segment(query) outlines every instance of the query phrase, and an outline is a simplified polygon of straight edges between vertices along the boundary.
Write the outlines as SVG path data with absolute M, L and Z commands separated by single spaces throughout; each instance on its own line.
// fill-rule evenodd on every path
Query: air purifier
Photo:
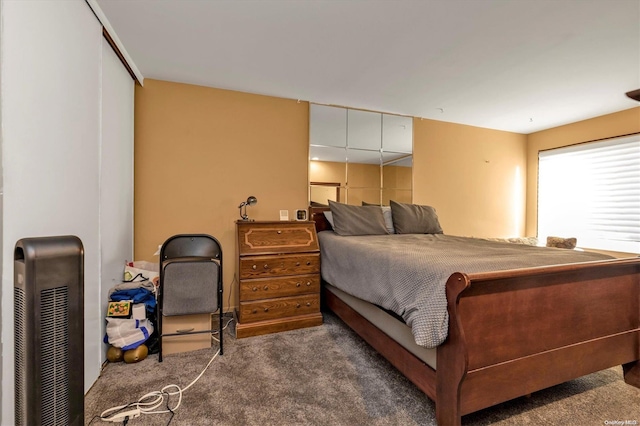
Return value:
M 14 253 L 15 411 L 15 425 L 84 425 L 84 308 L 83 294 L 84 278 L 84 252 L 81 240 L 74 236 L 54 236 L 56 237 L 24 238 L 16 243 Z

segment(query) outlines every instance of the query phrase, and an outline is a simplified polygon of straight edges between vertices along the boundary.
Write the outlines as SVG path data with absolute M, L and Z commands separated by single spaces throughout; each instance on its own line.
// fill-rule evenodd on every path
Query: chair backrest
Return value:
M 166 316 L 189 315 L 215 312 L 220 306 L 219 292 L 221 284 L 221 272 L 220 263 L 216 260 L 190 257 L 185 259 L 169 260 L 165 263 L 162 273 L 163 277 L 160 292 L 162 300 L 161 315 Z
M 171 237 L 165 241 L 161 248 L 160 255 L 160 263 L 170 259 L 185 257 L 198 257 L 221 260 L 222 256 L 222 249 L 220 244 L 217 239 L 209 235 L 203 234 L 180 234 Z
M 221 301 L 218 297 L 222 290 L 222 249 L 217 239 L 209 235 L 203 234 L 180 234 L 168 238 L 162 246 L 160 252 L 160 276 L 159 309 L 164 316 L 184 315 L 202 313 L 213 312 L 221 308 Z

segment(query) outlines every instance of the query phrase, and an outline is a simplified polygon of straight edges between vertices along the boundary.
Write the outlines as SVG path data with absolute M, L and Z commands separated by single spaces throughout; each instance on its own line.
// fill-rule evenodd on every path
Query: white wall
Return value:
M 13 251 L 16 241 L 25 237 L 72 234 L 82 239 L 85 253 L 85 391 L 90 387 L 98 376 L 104 353 L 103 346 L 105 293 L 122 271 L 122 262 L 132 253 L 132 187 L 133 123 L 126 120 L 123 130 L 111 131 L 112 124 L 118 122 L 121 114 L 132 114 L 133 104 L 132 98 L 117 112 L 114 90 L 119 94 L 129 90 L 133 97 L 133 81 L 129 80 L 128 89 L 114 89 L 123 76 L 114 70 L 114 60 L 104 47 L 101 27 L 85 1 L 24 1 L 2 0 L 0 48 L 2 147 L 4 192 L 2 255 L 2 413 L 1 425 L 11 425 L 14 420 Z M 123 163 L 115 161 L 123 153 Z M 119 136 L 129 137 L 125 142 Z
M 3 183 L 2 156 L 3 135 L 2 128 L 2 90 L 2 66 L 1 66 L 3 58 L 2 51 L 3 15 L 3 4 L 0 0 L 0 242 L 3 242 L 3 215 L 4 187 Z M 4 345 L 1 338 L 2 334 L 3 321 L 2 320 L 2 306 L 3 300 L 1 286 L 0 288 L 0 383 L 3 383 L 3 367 L 2 363 L 3 357 L 2 353 L 3 351 Z M 0 244 L 0 277 L 4 276 L 3 275 L 3 252 Z M 1 423 L 3 410 L 2 404 L 0 404 L 0 421 Z M 0 385 L 0 400 L 2 400 L 2 389 Z M 0 286 L 2 285 L 2 279 L 0 278 Z
M 100 236 L 101 270 L 100 313 L 101 335 L 104 336 L 106 327 L 105 319 L 109 289 L 123 280 L 124 260 L 133 260 L 133 165 L 134 111 L 134 82 L 109 44 L 103 38 L 102 47 L 102 95 L 100 169 Z M 106 360 L 106 344 L 99 353 L 101 363 Z

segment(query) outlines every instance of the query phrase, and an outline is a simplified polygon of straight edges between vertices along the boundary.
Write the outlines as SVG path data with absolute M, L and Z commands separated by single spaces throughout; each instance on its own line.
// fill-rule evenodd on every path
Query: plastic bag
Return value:
M 124 272 L 124 281 L 127 282 L 152 281 L 157 287 L 159 279 L 159 264 L 146 261 L 135 261 L 133 262 L 126 262 Z
M 126 350 L 133 349 L 144 343 L 154 331 L 153 323 L 147 319 L 140 320 L 136 319 L 123 319 L 107 317 L 106 338 L 108 343 L 116 347 Z

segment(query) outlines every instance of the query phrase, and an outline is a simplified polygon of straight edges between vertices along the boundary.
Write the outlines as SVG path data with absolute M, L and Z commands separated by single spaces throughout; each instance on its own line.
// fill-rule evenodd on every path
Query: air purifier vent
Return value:
M 15 408 L 16 416 L 15 423 L 18 425 L 26 423 L 22 417 L 25 410 L 26 388 L 27 390 L 26 379 L 26 343 L 25 336 L 27 336 L 26 321 L 26 310 L 25 306 L 26 302 L 24 289 L 14 287 L 14 301 L 15 341 L 15 383 L 16 389 Z
M 69 305 L 68 294 L 68 286 L 48 289 L 41 291 L 41 306 L 40 310 L 41 324 L 41 340 L 42 402 L 41 425 L 48 425 L 69 424 L 69 371 L 72 367 L 69 355 L 69 323 L 67 314 Z

